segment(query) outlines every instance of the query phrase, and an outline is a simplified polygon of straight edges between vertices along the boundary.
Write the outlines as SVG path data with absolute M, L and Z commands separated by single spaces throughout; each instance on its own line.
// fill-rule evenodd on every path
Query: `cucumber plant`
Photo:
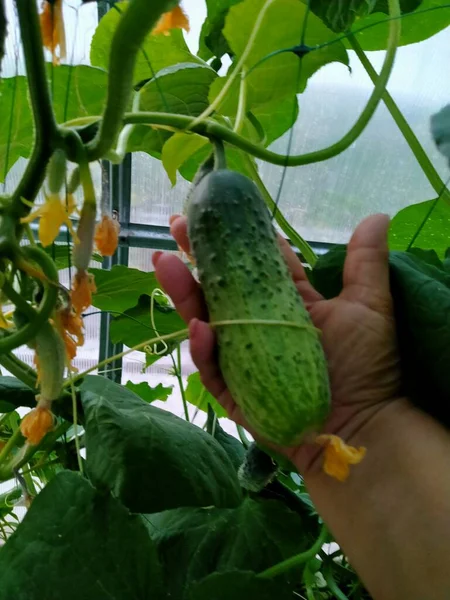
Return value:
M 268 441 L 289 446 L 319 433 L 330 407 L 330 392 L 321 340 L 291 280 L 275 239 L 273 219 L 301 255 L 316 286 L 326 298 L 340 293 L 345 246 L 337 246 L 320 258 L 288 221 L 260 178 L 256 158 L 286 169 L 325 161 L 347 150 L 364 130 L 383 101 L 437 197 L 399 212 L 392 221 L 390 267 L 400 350 L 411 400 L 449 427 L 450 414 L 442 400 L 450 393 L 448 370 L 440 368 L 450 346 L 446 312 L 450 305 L 450 280 L 446 223 L 450 192 L 387 88 L 399 45 L 421 42 L 450 25 L 450 6 L 440 1 L 223 0 L 220 4 L 209 0 L 197 56 L 188 51 L 182 32 L 190 23 L 177 0 L 133 0 L 115 3 L 99 22 L 91 44 L 91 65 L 68 65 L 63 0 L 45 0 L 39 12 L 35 1 L 15 0 L 26 76 L 3 77 L 0 110 L 8 127 L 0 128 L 0 164 L 4 180 L 19 157 L 28 161 L 15 188 L 0 197 L 0 364 L 10 375 L 0 377 L 0 481 L 11 485 L 0 497 L 0 600 L 75 598 L 175 598 L 183 600 L 210 598 L 370 598 L 339 547 L 330 551 L 331 536 L 317 514 L 301 478 L 288 461 L 249 441 L 241 426 L 233 437 L 220 426 L 225 411 L 202 385 L 197 372 L 182 382 L 180 345 L 189 335 L 182 321 L 158 286 L 153 274 L 118 265 L 108 271 L 91 267 L 92 261 L 114 253 L 120 238 L 119 223 L 97 197 L 91 169 L 98 160 L 120 164 L 128 153 L 143 151 L 159 159 L 173 183 L 178 173 L 193 183 L 183 208 L 188 215 L 193 254 L 219 344 L 220 363 L 226 381 L 255 432 Z M 298 113 L 297 97 L 320 66 L 336 61 L 349 66 L 348 48 L 354 51 L 373 83 L 373 90 L 350 130 L 330 146 L 303 154 L 281 155 L 268 147 L 288 131 L 291 138 Z M 151 404 L 169 397 L 172 388 L 144 383 L 122 385 L 102 376 L 101 370 L 136 349 L 144 354 L 146 368 L 164 356 L 171 358 L 184 407 L 185 420 Z M 73 361 L 83 345 L 85 312 L 91 305 L 111 315 L 111 333 L 128 349 L 79 373 Z M 433 117 L 432 130 L 438 148 L 449 159 L 450 121 L 448 107 Z M 0 1 L 0 51 L 3 55 L 7 26 L 5 3 Z M 365 52 L 369 49 L 386 50 L 379 74 Z M 190 422 L 189 403 L 206 414 L 204 429 Z M 34 352 L 33 366 L 19 359 L 17 350 L 25 344 Z M 68 266 L 75 269 L 69 289 L 61 283 L 60 271 Z M 440 310 L 424 308 L 423 293 L 431 294 Z M 67 245 L 53 244 L 64 224 L 67 230 Z M 16 513 L 20 505 L 28 510 L 20 523 Z M 232 63 L 224 75 L 224 59 Z

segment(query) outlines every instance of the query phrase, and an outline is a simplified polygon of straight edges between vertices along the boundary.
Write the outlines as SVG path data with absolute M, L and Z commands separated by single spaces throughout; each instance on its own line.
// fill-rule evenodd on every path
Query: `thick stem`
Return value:
M 427 154 L 409 124 L 392 97 L 387 90 L 385 90 L 382 99 L 413 153 L 429 182 L 437 194 L 450 203 L 450 192 L 446 187 Z M 354 35 L 350 35 L 348 40 L 373 83 L 376 85 L 379 77 L 365 53 Z
M 107 97 L 105 109 L 98 133 L 88 146 L 89 160 L 91 161 L 100 159 L 110 151 L 116 140 L 122 126 L 122 119 L 131 97 L 133 86 L 134 69 L 137 55 L 146 36 L 153 28 L 162 14 L 174 5 L 174 0 L 133 0 L 123 14 L 114 35 L 109 56 L 109 71 Z
M 30 207 L 25 205 L 20 199 L 34 200 L 41 186 L 45 176 L 45 167 L 51 155 L 53 146 L 59 135 L 51 101 L 50 93 L 46 75 L 44 54 L 36 2 L 28 0 L 16 0 L 16 4 L 26 68 L 29 93 L 34 120 L 35 132 L 35 141 L 32 154 L 30 158 L 26 169 L 13 195 L 13 200 L 17 216 L 22 217 L 29 213 Z
M 326 541 L 328 535 L 328 531 L 325 525 L 323 525 L 319 537 L 310 549 L 273 566 L 257 575 L 262 578 L 272 578 L 276 576 L 306 563 L 311 559 L 315 557 Z
M 6 369 L 15 377 L 31 388 L 31 390 L 36 390 L 37 386 L 37 376 L 34 370 L 15 356 L 12 354 L 0 354 L 0 364 Z

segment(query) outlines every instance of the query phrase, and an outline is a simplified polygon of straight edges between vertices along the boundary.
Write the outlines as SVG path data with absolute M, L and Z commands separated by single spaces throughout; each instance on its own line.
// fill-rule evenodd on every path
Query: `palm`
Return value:
M 388 274 L 386 234 L 388 220 L 379 216 L 367 219 L 356 231 L 349 245 L 344 272 L 344 288 L 340 296 L 331 300 L 325 300 L 310 285 L 300 262 L 286 242 L 279 241 L 294 281 L 310 312 L 313 322 L 322 332 L 322 341 L 328 361 L 332 394 L 332 410 L 324 431 L 348 437 L 352 435 L 366 420 L 397 395 L 400 378 Z M 190 325 L 190 340 L 192 357 L 200 372 L 205 385 L 227 410 L 230 417 L 240 423 L 245 423 L 226 386 L 215 358 L 215 338 L 207 323 L 207 312 L 200 287 L 184 264 L 175 256 L 158 253 L 153 257 L 157 277 L 174 302 L 181 315 Z M 186 218 L 179 217 L 172 220 L 172 233 L 181 248 L 189 254 Z M 306 465 L 311 459 L 311 449 L 300 447 L 285 451 L 301 465 Z

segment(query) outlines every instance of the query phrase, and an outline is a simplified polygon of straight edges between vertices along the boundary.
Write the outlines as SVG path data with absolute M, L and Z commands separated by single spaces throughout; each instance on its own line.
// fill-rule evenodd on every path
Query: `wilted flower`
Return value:
M 95 229 L 94 239 L 96 247 L 102 256 L 112 256 L 115 252 L 117 248 L 119 239 L 120 225 L 117 219 L 108 215 L 104 214 L 101 220 L 97 225 Z
M 357 448 L 347 445 L 342 439 L 335 435 L 324 434 L 317 437 L 316 440 L 317 443 L 326 445 L 324 452 L 324 472 L 338 480 L 344 482 L 349 477 L 349 465 L 357 464 L 363 460 L 367 450 L 363 447 Z
M 44 47 L 51 51 L 53 59 L 53 64 L 58 65 L 61 58 L 66 58 L 66 45 L 63 15 L 62 0 L 43 0 L 42 7 L 42 12 L 40 15 L 40 23 Z M 59 56 L 57 56 L 56 51 L 59 46 Z
M 77 237 L 74 231 L 69 217 L 75 211 L 76 207 L 75 201 L 72 195 L 68 195 L 67 201 L 57 194 L 46 195 L 46 202 L 40 206 L 26 217 L 21 219 L 21 223 L 30 223 L 40 216 L 39 231 L 39 240 L 44 247 L 49 246 L 55 240 L 58 235 L 62 225 L 66 224 L 75 242 Z
M 23 435 L 31 445 L 37 445 L 52 428 L 54 423 L 54 417 L 47 404 L 39 405 L 26 415 L 21 421 L 20 428 Z
M 189 33 L 190 27 L 188 18 L 180 6 L 176 6 L 175 8 L 168 12 L 163 14 L 155 27 L 152 32 L 154 35 L 159 34 L 170 35 L 170 31 L 177 28 L 186 30 Z
M 72 304 L 78 316 L 92 304 L 92 293 L 96 293 L 96 289 L 94 277 L 86 271 L 80 270 L 75 274 L 72 286 L 71 299 Z

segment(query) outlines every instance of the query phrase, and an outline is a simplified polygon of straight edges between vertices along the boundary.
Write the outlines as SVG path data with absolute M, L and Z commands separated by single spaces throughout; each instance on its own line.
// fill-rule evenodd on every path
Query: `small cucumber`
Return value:
M 224 378 L 236 403 L 240 406 L 250 426 L 268 441 L 286 446 L 301 442 L 306 433 L 319 431 L 329 413 L 330 396 L 327 366 L 318 331 L 314 328 L 309 315 L 293 282 L 278 244 L 270 216 L 263 199 L 253 182 L 241 174 L 220 168 L 205 175 L 194 189 L 188 208 L 189 235 L 199 274 L 212 322 L 248 320 L 247 324 L 230 324 L 216 327 L 219 350 L 219 361 Z M 254 320 L 283 321 L 287 324 L 260 324 Z

